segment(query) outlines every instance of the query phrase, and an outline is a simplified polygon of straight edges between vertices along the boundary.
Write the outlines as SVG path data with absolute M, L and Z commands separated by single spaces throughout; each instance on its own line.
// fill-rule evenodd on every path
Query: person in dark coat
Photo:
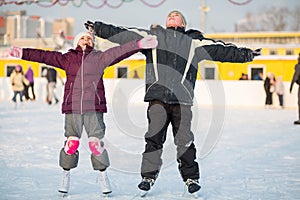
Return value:
M 265 105 L 266 108 L 272 108 L 273 106 L 273 93 L 275 92 L 276 88 L 275 89 L 276 85 L 276 82 L 274 74 L 272 72 L 268 72 L 267 76 L 264 81 L 264 89 L 266 94 Z
M 292 90 L 294 83 L 297 83 L 299 85 L 298 90 L 298 120 L 294 121 L 295 126 L 296 125 L 300 125 L 300 52 L 298 58 L 298 62 L 295 66 L 293 77 L 290 85 L 290 92 L 292 92 Z
M 149 191 L 157 178 L 162 165 L 162 161 L 161 157 L 168 127 L 171 123 L 173 130 L 174 142 L 177 148 L 177 158 L 179 170 L 183 180 L 187 186 L 189 193 L 195 193 L 200 189 L 199 180 L 200 176 L 198 163 L 196 161 L 196 149 L 194 143 L 194 136 L 191 130 L 192 113 L 191 108 L 193 104 L 194 90 L 198 67 L 198 63 L 203 60 L 211 60 L 225 62 L 236 62 L 238 63 L 251 62 L 256 55 L 260 55 L 260 50 L 253 51 L 247 48 L 239 48 L 231 44 L 226 44 L 223 42 L 205 38 L 201 32 L 196 30 L 185 30 L 187 22 L 181 12 L 177 11 L 173 11 L 168 14 L 166 21 L 166 29 L 158 25 L 152 25 L 150 30 L 135 28 L 118 27 L 98 21 L 95 22 L 87 21 L 84 26 L 89 30 L 95 32 L 96 36 L 106 39 L 116 43 L 123 44 L 132 39 L 139 39 L 149 34 L 155 35 L 159 42 L 157 49 L 140 51 L 146 56 L 146 92 L 144 100 L 149 103 L 147 114 L 148 122 L 148 130 L 145 135 L 146 144 L 142 159 L 141 172 L 142 181 L 137 187 L 143 191 Z
M 83 32 L 76 35 L 74 42 L 74 49 L 70 49 L 67 53 L 63 53 L 56 51 L 50 51 L 28 48 L 12 47 L 10 51 L 10 55 L 26 60 L 42 63 L 62 69 L 66 72 L 67 79 L 64 89 L 64 99 L 62 105 L 62 113 L 65 114 L 65 134 L 66 140 L 63 147 L 60 152 L 59 164 L 63 169 L 63 173 L 59 190 L 62 193 L 68 193 L 70 182 L 70 169 L 77 167 L 79 156 L 78 148 L 84 125 L 89 141 L 88 145 L 91 151 L 91 159 L 93 170 L 100 170 L 100 184 L 102 188 L 102 193 L 107 194 L 111 193 L 111 189 L 107 175 L 106 170 L 110 165 L 108 154 L 105 148 L 103 140 L 105 133 L 105 124 L 103 118 L 103 113 L 107 112 L 105 92 L 102 76 L 105 68 L 114 64 L 145 48 L 154 48 L 158 45 L 155 36 L 147 36 L 138 40 L 133 40 L 121 46 L 114 47 L 103 52 L 94 49 L 94 36 L 89 32 Z
M 52 104 L 52 100 L 54 100 L 56 105 L 59 101 L 57 95 L 56 96 L 55 89 L 57 84 L 57 80 L 58 78 L 61 82 L 63 86 L 64 84 L 64 82 L 59 74 L 56 69 L 52 67 L 48 67 L 46 71 L 46 72 L 45 76 L 47 80 L 47 95 L 46 102 L 50 105 Z

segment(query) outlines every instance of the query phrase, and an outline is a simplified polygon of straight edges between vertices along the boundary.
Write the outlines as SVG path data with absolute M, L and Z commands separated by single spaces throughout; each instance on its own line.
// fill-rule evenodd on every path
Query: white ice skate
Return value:
M 62 175 L 61 180 L 60 187 L 58 191 L 63 194 L 67 194 L 69 192 L 70 182 L 70 171 L 68 171 L 64 170 Z
M 108 194 L 112 193 L 111 187 L 106 171 L 100 171 L 100 173 L 99 180 L 102 191 L 103 194 L 107 196 L 108 196 Z

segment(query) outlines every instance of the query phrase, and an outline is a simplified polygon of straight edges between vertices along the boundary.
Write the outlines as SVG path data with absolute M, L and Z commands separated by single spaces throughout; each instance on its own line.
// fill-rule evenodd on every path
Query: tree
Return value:
M 246 12 L 246 17 L 244 19 L 240 20 L 239 21 L 236 26 L 236 31 L 239 32 L 250 32 L 255 30 L 256 29 L 255 26 L 256 22 L 255 18 L 252 13 L 248 12 L 247 14 Z
M 300 11 L 299 13 L 300 8 L 299 6 L 292 11 L 290 10 L 286 7 L 278 7 L 272 6 L 272 7 L 265 9 L 265 8 L 261 10 L 258 14 L 254 14 L 250 12 L 247 13 L 245 17 L 237 22 L 236 27 L 236 31 L 239 32 L 248 31 L 246 32 L 263 31 L 300 31 Z
M 269 31 L 285 31 L 288 23 L 288 18 L 289 12 L 288 8 L 284 7 L 279 8 L 274 6 L 273 6 L 271 7 L 265 11 L 265 16 L 261 22 L 261 26 L 260 28 L 261 30 L 265 28 Z
M 300 31 L 300 6 L 296 6 L 298 7 L 295 7 L 293 11 L 292 11 L 290 15 L 291 15 L 291 30 L 294 31 Z

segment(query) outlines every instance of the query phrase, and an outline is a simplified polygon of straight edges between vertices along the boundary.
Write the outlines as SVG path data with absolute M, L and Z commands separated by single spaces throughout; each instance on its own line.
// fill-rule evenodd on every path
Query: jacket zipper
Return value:
M 174 54 L 173 64 L 174 66 L 175 71 L 177 68 L 177 56 L 178 55 Z M 172 84 L 170 92 L 171 94 L 168 95 L 173 95 L 174 90 L 173 89 L 174 84 L 172 80 L 171 82 Z M 175 29 L 173 35 L 175 39 L 177 36 L 176 30 Z M 175 43 L 176 47 L 174 48 L 177 48 L 177 43 Z M 167 97 L 170 98 L 170 97 L 171 96 Z
M 82 115 L 83 113 L 83 98 L 84 92 L 84 88 L 83 84 L 84 86 L 83 77 L 83 70 L 84 72 L 83 67 L 84 65 L 83 64 L 85 52 L 83 50 L 83 53 L 81 65 L 81 88 L 82 86 L 81 98 L 80 105 L 81 103 L 80 107 L 80 111 Z

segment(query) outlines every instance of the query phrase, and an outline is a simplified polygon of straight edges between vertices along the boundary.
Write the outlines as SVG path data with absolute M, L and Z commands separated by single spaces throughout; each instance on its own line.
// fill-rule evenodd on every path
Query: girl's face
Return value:
M 185 25 L 180 14 L 177 12 L 173 12 L 171 13 L 167 16 L 166 23 L 166 27 L 176 27 L 174 28 L 181 27 L 185 27 Z
M 83 36 L 79 39 L 78 44 L 84 51 L 86 49 L 86 45 L 93 47 L 94 45 L 93 40 L 91 36 Z

